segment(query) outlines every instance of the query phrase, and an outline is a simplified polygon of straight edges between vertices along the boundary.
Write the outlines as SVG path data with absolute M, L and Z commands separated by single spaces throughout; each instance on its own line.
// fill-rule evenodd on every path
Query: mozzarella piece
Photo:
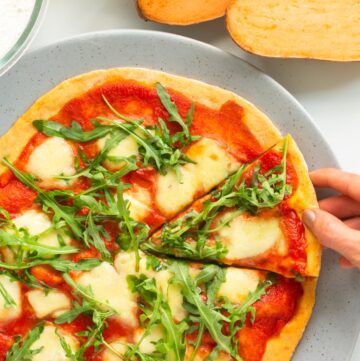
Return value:
M 138 156 L 139 152 L 138 149 L 138 145 L 135 139 L 130 134 L 121 141 L 113 148 L 109 151 L 108 156 L 113 157 L 129 157 L 134 155 Z M 113 161 L 107 158 L 103 163 L 105 167 L 110 170 L 115 171 L 121 169 L 126 163 L 122 161 Z M 111 136 L 107 136 L 102 138 L 97 141 L 98 146 L 101 151 L 104 147 L 106 142 Z
M 0 294 L 0 322 L 7 322 L 20 316 L 21 312 L 21 290 L 19 282 L 11 280 L 8 276 L 4 275 L 0 275 L 0 282 L 5 289 L 15 302 L 17 304 L 6 308 L 5 303 L 6 303 L 4 297 Z
M 124 360 L 122 356 L 124 355 L 127 349 L 126 340 L 120 340 L 122 339 L 110 343 L 111 349 L 107 348 L 103 353 L 102 356 L 102 360 L 105 361 L 122 361 Z M 116 351 L 114 353 L 113 349 L 114 350 Z
M 278 244 L 283 245 L 284 241 L 284 237 L 280 225 L 280 219 L 272 217 L 268 218 L 260 218 L 239 216 L 231 221 L 228 226 L 221 228 L 218 233 L 224 245 L 227 247 L 228 251 L 226 258 L 231 259 L 240 259 L 257 256 L 262 254 Z
M 129 206 L 130 216 L 137 221 L 141 221 L 150 213 L 151 209 L 151 196 L 150 191 L 144 188 L 135 186 L 125 191 L 123 195 L 125 200 L 129 200 Z
M 51 137 L 42 142 L 31 154 L 26 167 L 26 171 L 34 175 L 41 181 L 41 185 L 47 187 L 66 187 L 66 182 L 62 180 L 56 179 L 57 176 L 62 175 L 71 175 L 75 173 L 74 162 L 74 153 L 70 144 L 62 138 L 55 137 Z
M 155 326 L 154 326 L 150 334 L 144 337 L 144 338 L 140 344 L 139 347 L 140 352 L 144 353 L 149 354 L 153 353 L 155 350 L 155 343 L 164 337 L 164 330 L 162 326 L 161 325 L 157 325 Z M 145 331 L 144 329 L 137 329 L 135 336 L 135 343 L 139 342 Z
M 51 324 L 47 324 L 45 327 L 38 340 L 35 341 L 31 347 L 31 350 L 42 348 L 40 352 L 32 357 L 32 361 L 66 361 L 71 360 L 66 355 L 64 350 L 60 342 L 60 338 L 56 333 L 56 328 Z M 58 333 L 63 336 L 65 340 L 72 350 L 74 352 L 79 348 L 79 344 L 77 340 L 68 333 L 58 327 Z
M 239 304 L 245 301 L 249 293 L 255 291 L 259 283 L 259 275 L 256 271 L 252 270 L 246 270 L 229 267 L 226 271 L 226 280 L 221 285 L 217 295 L 219 297 L 224 296 L 228 298 L 231 303 Z
M 179 322 L 187 316 L 187 312 L 183 307 L 183 296 L 181 292 L 181 288 L 179 285 L 169 284 L 169 281 L 173 275 L 167 270 L 162 270 L 157 272 L 146 268 L 146 257 L 142 252 L 140 255 L 140 259 L 139 272 L 137 273 L 135 269 L 135 254 L 132 252 L 121 252 L 115 257 L 114 266 L 119 274 L 126 279 L 128 275 L 136 275 L 143 274 L 150 278 L 155 278 L 157 288 L 161 291 L 166 298 L 173 316 L 175 320 Z
M 163 213 L 170 216 L 177 212 L 193 201 L 198 192 L 207 192 L 221 182 L 239 167 L 239 163 L 220 146 L 218 142 L 207 138 L 203 138 L 188 148 L 187 155 L 197 164 L 188 163 L 181 167 L 181 182 L 179 182 L 174 171 L 169 171 L 165 176 L 157 175 L 156 186 L 157 190 L 156 195 L 156 201 L 158 206 Z
M 84 272 L 76 281 L 81 287 L 90 287 L 96 299 L 106 304 L 117 312 L 119 319 L 132 326 L 137 326 L 136 308 L 137 310 L 136 297 L 128 288 L 126 277 L 118 274 L 113 266 L 106 262 L 103 262 L 98 266 L 87 272 Z
M 56 317 L 71 308 L 71 302 L 68 296 L 62 292 L 55 290 L 53 290 L 47 293 L 39 289 L 35 289 L 37 290 L 32 290 L 26 293 L 26 296 L 30 304 L 34 310 L 37 317 L 42 318 L 49 316 Z
M 165 296 L 170 308 L 173 317 L 175 321 L 180 322 L 187 316 L 187 312 L 183 306 L 183 296 L 181 290 L 181 286 L 174 284 L 170 284 L 169 281 L 173 275 L 169 271 L 163 270 L 156 273 L 155 277 L 157 286 L 160 290 Z
M 48 230 L 52 225 L 50 220 L 47 215 L 41 212 L 34 210 L 29 210 L 13 220 L 14 225 L 18 228 L 26 228 L 31 236 L 35 236 L 40 234 Z M 48 246 L 59 247 L 58 235 L 55 230 L 49 230 L 49 231 L 40 236 L 38 240 L 39 243 Z

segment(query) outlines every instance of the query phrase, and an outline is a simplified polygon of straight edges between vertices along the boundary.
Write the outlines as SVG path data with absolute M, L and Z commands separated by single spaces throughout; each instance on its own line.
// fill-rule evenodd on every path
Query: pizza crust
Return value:
M 214 109 L 220 108 L 225 102 L 232 100 L 244 108 L 244 121 L 264 149 L 269 148 L 281 139 L 281 135 L 266 115 L 260 111 L 251 103 L 239 96 L 229 91 L 198 81 L 149 69 L 135 68 L 115 68 L 92 71 L 66 80 L 41 97 L 18 119 L 10 129 L 0 140 L 0 159 L 7 155 L 10 161 L 15 161 L 31 138 L 37 131 L 32 125 L 32 121 L 38 119 L 48 119 L 57 114 L 67 102 L 82 95 L 91 89 L 102 85 L 106 83 L 119 81 L 123 79 L 134 80 L 145 86 L 153 85 L 158 81 L 164 86 L 179 92 L 195 101 Z M 0 164 L 0 174 L 4 172 L 6 168 Z
M 307 278 L 303 284 L 304 293 L 301 299 L 294 317 L 288 322 L 277 336 L 271 337 L 267 343 L 266 349 L 262 361 L 290 361 L 293 354 L 302 336 L 306 326 L 311 316 L 315 301 L 315 295 L 317 280 L 317 278 Z
M 298 216 L 302 219 L 302 213 L 309 208 L 318 208 L 318 205 L 315 191 L 309 176 L 308 168 L 303 156 L 292 137 L 288 135 L 289 141 L 289 155 L 292 163 L 296 171 L 299 185 L 296 191 L 289 201 L 289 205 L 297 212 Z M 321 246 L 311 231 L 305 225 L 305 235 L 307 242 L 307 246 L 306 250 L 307 256 L 307 266 L 305 272 L 306 275 L 316 277 L 319 275 L 321 263 Z

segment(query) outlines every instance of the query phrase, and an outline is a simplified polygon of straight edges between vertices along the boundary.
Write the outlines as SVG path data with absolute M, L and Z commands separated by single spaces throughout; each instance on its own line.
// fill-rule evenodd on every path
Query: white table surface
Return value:
M 234 44 L 226 31 L 223 19 L 187 27 L 176 27 L 146 22 L 138 16 L 133 0 L 50 0 L 46 16 L 37 36 L 30 47 L 32 49 L 54 42 L 64 38 L 87 32 L 110 29 L 132 28 L 139 29 L 150 29 L 171 32 L 194 38 L 212 44 L 244 59 L 266 72 L 291 92 L 306 108 L 324 134 L 337 157 L 343 169 L 354 172 L 360 173 L 360 63 L 336 63 L 308 60 L 291 60 L 269 59 L 251 55 L 243 51 Z M 352 361 L 360 361 L 360 342 L 358 342 Z

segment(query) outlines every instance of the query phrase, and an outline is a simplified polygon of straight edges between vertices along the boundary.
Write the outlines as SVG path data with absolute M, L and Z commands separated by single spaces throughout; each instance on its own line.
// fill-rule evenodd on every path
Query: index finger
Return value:
M 328 187 L 333 189 L 355 200 L 360 202 L 360 176 L 355 174 L 346 172 L 333 168 L 324 168 L 322 169 L 316 170 L 310 173 L 310 177 L 315 187 Z

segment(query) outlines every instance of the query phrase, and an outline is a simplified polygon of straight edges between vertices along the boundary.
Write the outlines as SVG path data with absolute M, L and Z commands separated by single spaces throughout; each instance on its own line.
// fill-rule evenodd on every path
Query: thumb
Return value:
M 323 245 L 336 251 L 342 255 L 347 259 L 355 266 L 360 268 L 360 231 L 351 228 L 329 213 L 319 209 L 309 209 L 304 212 L 303 217 L 304 223 L 308 226 Z

